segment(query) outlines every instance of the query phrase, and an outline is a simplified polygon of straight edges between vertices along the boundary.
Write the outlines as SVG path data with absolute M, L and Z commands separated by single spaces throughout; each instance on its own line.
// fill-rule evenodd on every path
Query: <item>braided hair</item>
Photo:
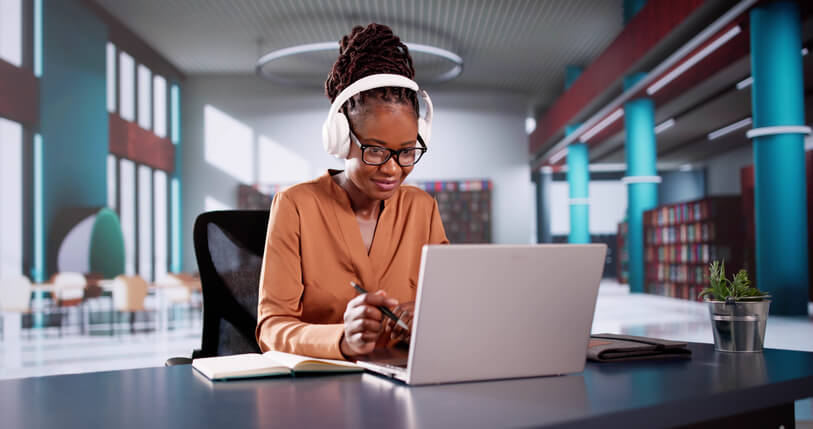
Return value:
M 340 92 L 357 80 L 370 75 L 382 73 L 398 74 L 413 79 L 415 73 L 412 60 L 407 46 L 396 36 L 388 26 L 375 23 L 371 23 L 365 27 L 357 26 L 353 28 L 350 34 L 343 37 L 340 42 L 339 55 L 327 77 L 325 84 L 325 93 L 332 103 Z M 374 98 L 388 102 L 402 103 L 412 106 L 417 116 L 419 115 L 419 106 L 416 92 L 407 88 L 395 87 L 382 87 L 361 92 L 348 100 L 342 110 L 346 111 L 364 103 L 367 98 Z

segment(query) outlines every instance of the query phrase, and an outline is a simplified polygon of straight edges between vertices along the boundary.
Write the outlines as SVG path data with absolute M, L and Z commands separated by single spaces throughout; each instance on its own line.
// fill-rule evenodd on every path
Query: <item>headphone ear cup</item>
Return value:
M 431 140 L 431 128 L 433 117 L 433 104 L 428 94 L 425 90 L 420 90 L 419 94 L 424 101 L 426 106 L 426 112 L 424 117 L 419 119 L 418 123 L 419 133 L 427 146 L 427 148 Z
M 341 159 L 346 159 L 349 152 L 350 139 L 349 134 L 350 130 L 348 121 L 343 113 L 339 112 L 333 116 L 330 120 L 326 120 L 323 126 L 322 135 L 324 148 L 330 154 Z
M 418 118 L 418 132 L 421 137 L 426 145 L 428 146 L 430 142 L 431 138 L 431 123 L 429 123 L 423 118 Z

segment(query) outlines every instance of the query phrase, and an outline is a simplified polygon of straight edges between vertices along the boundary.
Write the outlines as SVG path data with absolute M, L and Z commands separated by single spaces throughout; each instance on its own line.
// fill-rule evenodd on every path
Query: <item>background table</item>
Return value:
M 709 344 L 691 344 L 692 360 L 602 364 L 588 363 L 585 372 L 576 375 L 413 387 L 369 374 L 270 378 L 212 383 L 188 366 L 181 366 L 0 381 L 0 425 L 5 428 L 76 428 L 99 427 L 123 428 L 276 427 L 369 427 L 382 428 L 547 426 L 552 427 L 668 427 L 711 421 L 748 411 L 744 421 L 762 427 L 758 418 L 770 417 L 772 427 L 793 426 L 793 401 L 813 395 L 813 353 L 769 349 L 757 354 L 717 354 Z M 511 365 L 495 356 L 482 356 L 483 364 Z

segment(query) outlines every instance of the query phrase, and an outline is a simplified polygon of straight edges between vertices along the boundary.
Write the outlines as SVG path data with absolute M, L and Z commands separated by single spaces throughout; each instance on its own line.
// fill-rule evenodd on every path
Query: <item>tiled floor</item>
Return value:
M 192 350 L 200 346 L 200 320 L 196 318 L 184 327 L 164 333 L 153 332 L 112 336 L 33 336 L 29 338 L 25 335 L 17 341 L 0 341 L 0 379 L 157 366 L 161 366 L 169 356 L 190 356 Z M 701 303 L 642 294 L 629 294 L 628 287 L 606 280 L 600 288 L 593 328 L 594 333 L 620 333 L 706 343 L 713 342 L 707 307 Z M 809 351 L 813 351 L 813 317 L 783 317 L 771 316 L 766 331 L 766 347 Z M 797 427 L 813 428 L 813 400 L 808 399 L 796 403 Z

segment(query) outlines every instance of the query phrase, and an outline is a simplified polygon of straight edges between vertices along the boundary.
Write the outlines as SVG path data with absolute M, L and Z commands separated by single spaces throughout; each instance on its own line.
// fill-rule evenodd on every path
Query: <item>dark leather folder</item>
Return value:
M 687 347 L 687 343 L 653 338 L 626 335 L 604 334 L 595 334 L 590 337 L 587 353 L 587 358 L 592 361 L 601 362 L 607 362 L 652 359 L 690 359 L 691 352 Z

